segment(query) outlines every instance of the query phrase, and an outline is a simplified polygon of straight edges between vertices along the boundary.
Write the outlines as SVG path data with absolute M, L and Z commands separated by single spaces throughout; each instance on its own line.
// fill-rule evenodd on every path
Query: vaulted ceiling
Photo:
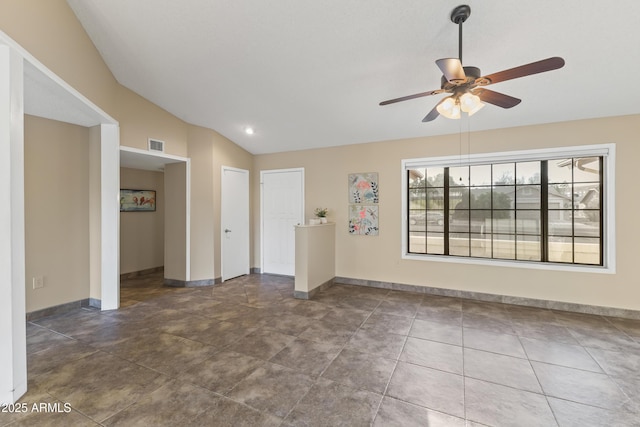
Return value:
M 382 107 L 377 104 L 383 100 L 439 88 L 441 75 L 434 60 L 458 55 L 458 27 L 449 20 L 452 9 L 462 3 L 457 0 L 67 0 L 118 82 L 187 122 L 215 130 L 254 154 L 454 133 L 569 120 L 640 113 L 639 89 L 635 84 L 635 73 L 640 65 L 640 27 L 635 23 L 640 17 L 640 2 L 634 0 L 607 2 L 576 0 L 470 0 L 471 16 L 463 27 L 463 64 L 479 67 L 484 75 L 554 56 L 564 57 L 567 65 L 559 70 L 495 84 L 490 88 L 524 100 L 511 110 L 489 105 L 469 119 L 451 120 L 441 117 L 427 124 L 420 121 L 444 95 L 431 96 Z M 255 135 L 246 135 L 247 126 L 255 128 Z

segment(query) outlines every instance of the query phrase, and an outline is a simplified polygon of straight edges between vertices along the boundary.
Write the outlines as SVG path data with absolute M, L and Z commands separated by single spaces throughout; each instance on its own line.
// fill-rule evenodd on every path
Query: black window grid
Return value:
M 575 182 L 574 173 L 575 158 L 570 159 L 571 163 L 571 203 L 569 209 L 550 209 L 548 203 L 549 192 L 548 161 L 541 159 L 539 182 L 527 183 L 517 182 L 518 162 L 514 162 L 514 183 L 496 183 L 492 172 L 495 164 L 491 164 L 491 184 L 472 185 L 467 181 L 466 185 L 456 184 L 461 181 L 449 175 L 450 167 L 444 167 L 444 187 L 430 187 L 426 179 L 423 181 L 425 198 L 424 209 L 425 219 L 429 211 L 443 213 L 444 223 L 435 225 L 426 220 L 424 230 L 418 231 L 408 228 L 407 253 L 417 253 L 411 251 L 410 233 L 423 232 L 425 241 L 425 251 L 420 254 L 451 256 L 450 241 L 453 235 L 468 235 L 468 253 L 465 257 L 504 259 L 496 258 L 494 240 L 496 236 L 512 237 L 514 244 L 513 259 L 520 260 L 519 243 L 535 237 L 539 238 L 539 262 L 550 262 L 549 251 L 550 240 L 559 237 L 571 239 L 571 264 L 582 264 L 593 265 L 593 263 L 576 262 L 576 239 L 599 239 L 599 265 L 603 265 L 604 258 L 603 213 L 603 174 L 604 158 L 599 156 L 599 175 L 597 181 Z M 597 186 L 599 193 L 598 209 L 575 207 L 575 185 L 585 186 L 590 184 Z M 557 235 L 550 232 L 549 213 L 556 211 L 570 211 L 571 231 L 570 235 Z M 581 234 L 576 228 L 576 211 L 598 215 L 599 230 L 597 236 Z M 459 230 L 452 230 L 452 205 L 451 201 L 452 187 L 461 189 L 455 195 L 457 199 L 460 194 L 461 202 L 466 202 L 466 209 L 459 208 L 467 221 L 466 227 Z M 488 240 L 491 244 L 491 252 L 489 256 L 476 257 L 472 253 L 472 237 L 479 234 L 489 236 Z M 535 189 L 540 193 L 537 203 L 540 207 L 536 209 L 529 207 L 519 208 L 518 192 L 525 189 Z M 534 213 L 538 213 L 538 232 L 530 232 L 518 231 L 519 215 Z M 495 189 L 513 189 L 512 209 L 495 208 Z M 472 190 L 481 188 L 490 190 L 490 207 L 471 207 Z M 488 231 L 475 232 L 472 222 L 474 218 L 473 212 L 481 212 L 490 211 L 491 225 Z M 496 213 L 512 214 L 510 232 L 500 231 L 495 225 Z M 429 235 L 439 235 L 443 237 L 444 253 L 429 252 Z M 429 194 L 443 191 L 443 209 L 430 209 Z M 466 176 L 470 176 L 470 166 L 466 166 L 467 170 Z M 407 181 L 410 175 L 407 170 Z

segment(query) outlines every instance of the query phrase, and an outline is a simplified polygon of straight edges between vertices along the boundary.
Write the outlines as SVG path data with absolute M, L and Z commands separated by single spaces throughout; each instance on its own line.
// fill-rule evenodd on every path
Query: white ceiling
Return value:
M 458 55 L 458 28 L 449 19 L 451 10 L 463 2 L 454 0 L 67 0 L 118 81 L 127 87 L 189 123 L 211 128 L 255 154 L 452 133 L 465 129 L 480 130 L 588 118 L 640 113 L 639 88 L 632 85 L 639 65 L 640 27 L 640 2 L 636 0 L 599 1 L 591 0 L 470 0 L 471 16 L 464 26 L 463 64 L 479 67 L 484 75 L 554 56 L 563 56 L 567 65 L 559 70 L 496 84 L 489 88 L 524 100 L 510 111 L 489 105 L 466 122 L 441 118 L 429 123 L 420 122 L 443 95 L 426 97 L 380 108 L 379 101 L 439 88 L 441 75 L 434 60 Z M 243 133 L 246 126 L 254 126 L 256 133 L 250 136 Z
M 183 162 L 186 159 L 140 150 L 122 146 L 124 147 L 120 147 L 120 167 L 126 168 L 139 169 L 158 172 L 164 172 L 165 165 L 175 163 Z

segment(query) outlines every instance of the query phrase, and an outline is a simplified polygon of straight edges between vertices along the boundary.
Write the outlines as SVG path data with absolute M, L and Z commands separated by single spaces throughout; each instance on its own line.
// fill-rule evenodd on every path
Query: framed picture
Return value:
M 351 204 L 349 207 L 349 233 L 353 235 L 361 235 L 376 236 L 379 234 L 378 205 L 363 205 Z
M 368 173 L 353 173 L 348 175 L 349 207 L 349 233 L 354 235 L 379 236 L 379 187 L 378 172 L 370 172 Z
M 156 211 L 156 191 L 152 190 L 143 190 L 121 189 L 120 192 L 120 212 L 152 212 Z
M 359 173 L 349 174 L 349 204 L 379 204 L 378 172 L 374 172 L 372 173 Z

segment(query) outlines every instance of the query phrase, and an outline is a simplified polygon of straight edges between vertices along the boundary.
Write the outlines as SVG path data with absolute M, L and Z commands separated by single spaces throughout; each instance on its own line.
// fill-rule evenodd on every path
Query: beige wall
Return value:
M 144 148 L 148 137 L 165 140 L 168 153 L 193 156 L 192 186 L 196 183 L 198 201 L 192 205 L 191 238 L 193 281 L 220 276 L 220 169 L 222 165 L 252 170 L 252 266 L 259 267 L 259 171 L 265 169 L 305 167 L 307 214 L 320 205 L 331 208 L 329 218 L 337 223 L 336 275 L 342 276 L 590 304 L 640 310 L 640 288 L 636 286 L 634 263 L 640 230 L 633 222 L 640 203 L 633 186 L 639 149 L 635 140 L 640 132 L 638 116 L 602 119 L 472 133 L 471 151 L 475 153 L 534 148 L 616 142 L 618 151 L 617 174 L 617 275 L 607 275 L 465 265 L 402 260 L 400 256 L 401 228 L 400 159 L 459 154 L 458 135 L 397 141 L 260 156 L 254 157 L 214 131 L 188 125 L 119 85 L 115 80 L 64 0 L 4 0 L 0 17 L 0 28 L 71 85 L 121 122 L 122 145 Z M 346 179 L 350 172 L 380 172 L 381 228 L 379 237 L 350 236 L 347 232 L 347 210 Z M 27 311 L 87 297 L 88 291 L 70 283 L 54 295 L 27 291 Z M 66 125 L 54 124 L 47 139 L 49 149 L 60 148 L 69 142 Z M 68 207 L 79 202 L 69 195 L 61 195 L 48 210 L 75 218 L 79 211 Z M 67 172 L 73 173 L 73 186 L 86 185 L 87 172 L 81 167 L 50 170 L 56 179 L 67 180 Z M 87 248 L 83 256 L 67 267 L 67 274 L 78 278 L 88 276 Z M 79 246 L 85 245 L 84 229 L 88 211 L 69 231 Z M 28 282 L 42 260 L 27 249 Z M 50 246 L 59 247 L 70 239 L 67 235 L 56 235 Z M 42 169 L 27 163 L 28 177 L 39 177 Z M 39 132 L 30 118 L 25 131 L 29 136 Z M 28 187 L 27 200 L 38 200 L 39 194 Z M 44 227 L 37 232 L 46 235 L 57 232 Z M 77 153 L 63 161 L 75 162 Z M 32 249 L 40 250 L 40 246 L 31 244 Z M 60 156 L 51 152 L 51 160 Z
M 25 215 L 26 261 L 26 311 L 30 312 L 58 304 L 89 298 L 89 144 L 89 129 L 25 115 Z M 32 281 L 33 276 L 44 276 L 44 288 L 33 290 Z
M 165 235 L 164 258 L 164 274 L 165 278 L 182 281 L 187 281 L 187 199 L 185 190 L 187 187 L 187 163 L 181 162 L 165 165 L 164 179 L 165 189 Z
M 25 49 L 69 84 L 85 96 L 110 114 L 115 100 L 117 83 L 103 60 L 65 0 L 1 0 L 0 29 L 21 45 Z
M 211 131 L 191 125 L 188 136 L 188 155 L 191 159 L 191 222 L 192 228 L 190 236 L 190 247 L 191 257 L 190 261 L 191 275 L 191 280 L 209 280 L 216 278 L 214 268 L 215 240 L 218 234 L 214 223 L 214 172 L 212 167 L 213 155 L 213 144 L 211 140 Z
M 295 291 L 309 293 L 324 284 L 331 281 L 335 276 L 335 237 L 336 235 L 334 222 L 323 225 L 300 225 L 295 227 Z
M 197 200 L 192 211 L 193 216 L 191 224 L 193 258 L 190 266 L 194 275 L 193 280 L 212 279 L 220 276 L 220 240 L 219 236 L 220 190 L 220 168 L 222 164 L 251 170 L 252 163 L 251 155 L 214 131 L 191 126 L 119 84 L 115 79 L 65 0 L 3 0 L 0 18 L 0 29 L 7 34 L 60 77 L 98 106 L 119 121 L 121 140 L 122 145 L 146 150 L 148 137 L 165 141 L 165 153 L 181 156 L 193 156 L 196 163 L 191 181 L 195 186 Z M 57 297 L 40 303 L 38 307 L 54 305 L 72 301 L 71 297 Z M 181 254 L 177 260 L 169 259 L 173 266 L 185 262 Z M 100 290 L 91 288 L 91 296 L 99 298 Z M 86 268 L 83 263 L 77 266 L 78 275 Z M 57 295 L 69 295 L 73 293 L 70 288 Z M 63 198 L 57 201 L 62 205 L 67 205 L 68 201 Z M 94 248 L 92 259 L 99 259 L 99 255 Z M 94 235 L 99 235 L 99 230 L 91 230 Z M 184 228 L 178 228 L 176 233 L 184 232 Z
M 164 208 L 165 204 L 164 189 L 164 173 L 137 169 L 121 168 L 120 173 L 120 187 L 124 189 L 133 189 L 152 190 L 156 191 L 156 212 L 120 212 L 120 274 L 129 273 L 162 266 L 164 265 Z
M 102 297 L 102 288 L 101 284 L 102 278 L 102 236 L 101 223 L 102 208 L 101 185 L 101 135 L 102 133 L 101 126 L 94 126 L 89 129 L 89 199 L 90 203 L 89 212 L 90 244 L 89 248 L 90 266 L 90 277 L 89 284 L 90 298 L 100 301 Z
M 187 151 L 186 145 L 188 129 L 188 124 L 122 86 L 117 82 L 88 36 L 65 0 L 3 0 L 0 16 L 0 29 L 7 34 L 66 82 L 117 120 L 120 126 L 121 144 L 128 146 L 146 150 L 148 137 L 165 141 L 165 151 L 169 154 L 185 156 Z
M 254 157 L 249 153 L 213 130 L 190 125 L 188 145 L 189 151 L 188 155 L 191 159 L 191 280 L 219 279 L 221 275 L 221 224 L 220 220 L 221 210 L 221 166 L 228 166 L 251 171 Z
M 637 221 L 640 203 L 634 181 L 638 168 L 640 149 L 637 139 L 640 134 L 640 116 L 629 116 L 505 129 L 472 133 L 470 141 L 471 153 L 508 151 L 549 147 L 611 143 L 617 143 L 616 179 L 617 275 L 597 274 L 444 263 L 401 259 L 401 159 L 460 154 L 459 135 L 423 138 L 256 156 L 254 162 L 253 187 L 259 189 L 259 170 L 299 167 L 305 167 L 305 196 L 307 217 L 319 206 L 329 208 L 329 221 L 336 221 L 336 275 L 346 277 L 523 297 L 640 310 L 640 288 L 637 284 L 637 243 L 640 239 L 640 228 Z M 355 172 L 379 172 L 380 188 L 380 233 L 378 237 L 348 235 L 347 192 L 347 175 Z M 259 212 L 254 209 L 254 260 L 260 260 L 259 231 Z M 254 206 L 259 206 L 259 190 L 254 195 Z
M 165 153 L 183 157 L 187 156 L 187 141 L 189 129 L 189 125 L 128 89 L 120 85 L 116 85 L 115 89 L 117 93 L 115 107 L 111 113 L 120 124 L 120 141 L 121 145 L 144 150 L 148 149 L 148 138 L 158 139 L 165 142 Z

